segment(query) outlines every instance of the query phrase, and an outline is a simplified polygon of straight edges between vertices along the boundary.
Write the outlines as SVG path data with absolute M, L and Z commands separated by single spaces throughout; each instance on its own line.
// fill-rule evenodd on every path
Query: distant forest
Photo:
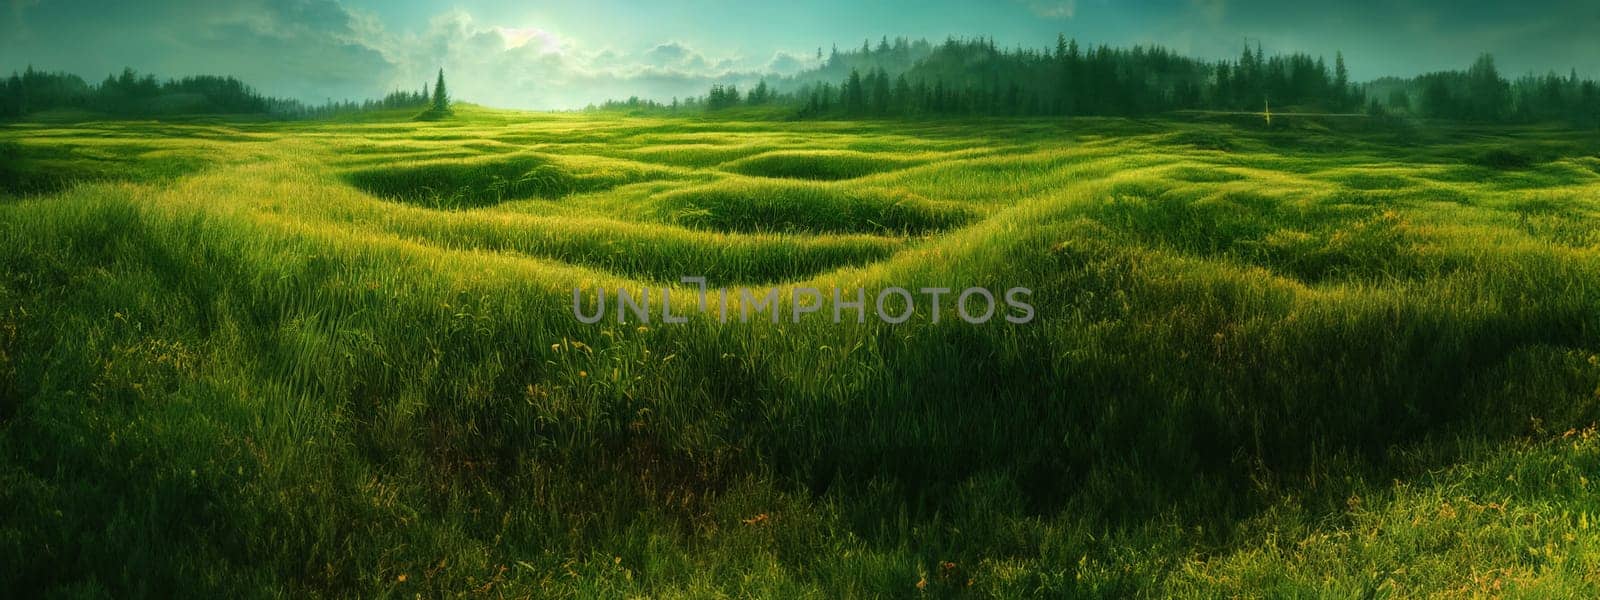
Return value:
M 1387 78 L 1364 84 L 1351 83 L 1343 56 L 1337 53 L 1332 62 L 1302 53 L 1266 56 L 1259 45 L 1244 48 L 1236 60 L 1205 61 L 1181 56 L 1162 47 L 1084 47 L 1062 36 L 1053 49 L 999 49 L 992 39 L 948 39 L 940 45 L 900 38 L 841 52 L 836 47 L 818 68 L 790 77 L 761 82 L 747 94 L 730 85 L 714 85 L 707 95 L 666 104 L 637 98 L 608 102 L 597 108 L 657 111 L 695 110 L 718 111 L 738 106 L 783 106 L 800 118 L 853 118 L 919 116 L 1140 116 L 1178 110 L 1364 113 L 1483 122 L 1565 122 L 1581 128 L 1600 127 L 1600 84 L 1576 75 L 1528 75 L 1511 82 L 1499 73 L 1490 55 L 1480 56 L 1467 71 L 1443 71 L 1410 78 Z
M 1331 61 L 1301 53 L 1266 56 L 1259 45 L 1244 47 L 1237 59 L 1212 61 L 1184 57 L 1159 46 L 1083 47 L 1061 35 L 1052 49 L 998 48 L 992 38 L 948 39 L 939 44 L 903 38 L 863 43 L 859 49 L 816 53 L 821 66 L 792 76 L 763 80 L 747 92 L 732 84 L 714 84 L 706 95 L 664 103 L 640 98 L 604 102 L 598 109 L 655 112 L 717 112 L 741 106 L 765 107 L 783 116 L 806 119 L 973 116 L 1142 116 L 1180 110 L 1351 113 L 1492 123 L 1560 122 L 1583 128 L 1600 127 L 1600 85 L 1573 72 L 1505 78 L 1487 53 L 1461 71 L 1443 71 L 1406 78 L 1385 78 L 1361 84 L 1351 82 L 1342 54 Z M 417 91 L 395 91 L 378 100 L 330 102 L 315 105 L 263 95 L 231 76 L 200 76 L 163 80 L 128 69 L 92 85 L 76 75 L 28 69 L 0 80 L 0 120 L 66 108 L 130 117 L 200 114 L 259 114 L 282 118 L 313 118 L 380 109 L 426 109 L 433 103 L 426 85 Z
M 208 114 L 255 114 L 286 118 L 316 118 L 369 110 L 429 107 L 431 100 L 426 85 L 419 91 L 395 91 L 378 100 L 330 102 L 319 105 L 309 105 L 299 101 L 265 96 L 231 76 L 195 76 L 162 81 L 150 74 L 141 75 L 130 68 L 117 75 L 111 75 L 99 84 L 90 84 L 77 75 L 39 71 L 31 67 L 0 81 L 0 118 L 15 118 L 50 110 L 73 109 L 92 111 L 123 117 L 139 117 Z

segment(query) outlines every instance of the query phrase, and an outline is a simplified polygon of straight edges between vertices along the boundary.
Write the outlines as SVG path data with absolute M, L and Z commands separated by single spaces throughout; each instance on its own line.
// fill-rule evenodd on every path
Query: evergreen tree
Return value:
M 442 68 L 441 68 L 438 73 L 432 96 L 432 110 L 439 113 L 447 113 L 450 109 L 450 103 Z
M 1349 107 L 1349 80 L 1347 68 L 1341 52 L 1336 52 L 1335 67 L 1332 96 L 1336 109 L 1342 110 Z
M 852 70 L 842 90 L 842 96 L 841 100 L 847 113 L 853 115 L 858 115 L 863 113 L 866 107 L 865 93 L 862 80 L 858 71 Z
M 897 77 L 893 91 L 891 92 L 890 111 L 897 114 L 906 114 L 912 111 L 909 105 L 911 101 L 913 92 L 911 87 L 905 75 L 902 74 Z
M 1411 112 L 1411 106 L 1410 97 L 1404 88 L 1396 88 L 1391 91 L 1388 98 L 1388 109 L 1406 112 Z
M 1492 55 L 1482 54 L 1467 73 L 1468 83 L 1469 110 L 1467 117 L 1474 120 L 1495 121 L 1502 119 L 1510 113 L 1511 97 L 1508 83 L 1499 76 Z
M 890 96 L 891 92 L 888 74 L 884 71 L 879 69 L 874 71 L 870 77 L 872 81 L 871 98 L 872 111 L 878 115 L 885 115 L 889 114 L 891 102 Z
M 771 91 L 765 79 L 762 79 L 754 89 L 747 95 L 746 102 L 751 105 L 759 105 L 764 104 L 771 100 Z

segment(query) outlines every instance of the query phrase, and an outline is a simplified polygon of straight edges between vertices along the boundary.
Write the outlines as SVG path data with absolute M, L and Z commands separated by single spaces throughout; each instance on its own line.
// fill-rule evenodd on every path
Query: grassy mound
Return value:
M 65 145 L 0 141 L 0 195 L 31 196 L 57 193 L 79 182 L 125 181 L 146 182 L 165 181 L 193 173 L 204 167 L 207 161 L 194 152 L 172 152 L 159 147 L 135 142 L 91 140 L 84 143 Z
M 1185 166 L 1174 169 L 1168 173 L 1168 177 L 1178 181 L 1190 183 L 1223 183 L 1241 180 L 1245 178 L 1241 175 L 1217 168 L 1203 168 L 1191 166 Z
M 450 119 L 455 117 L 455 112 L 448 108 L 441 109 L 435 107 L 431 107 L 415 115 L 412 120 L 419 121 L 440 121 Z
M 918 161 L 892 158 L 857 152 L 836 151 L 787 151 L 769 152 L 730 163 L 725 166 L 727 170 L 751 176 L 829 181 L 852 179 L 918 164 Z
M 572 175 L 543 156 L 530 154 L 460 160 L 436 160 L 385 165 L 348 171 L 344 176 L 351 185 L 383 198 L 436 208 L 453 209 L 487 206 L 510 200 L 534 197 L 557 197 L 574 192 L 576 184 Z
M 1358 173 L 1340 173 L 1331 178 L 1347 187 L 1353 190 L 1367 191 L 1382 190 L 1400 190 L 1412 186 L 1412 182 L 1405 177 L 1378 173 Z
M 737 180 L 669 193 L 658 199 L 656 207 L 658 216 L 675 223 L 697 228 L 744 232 L 808 232 L 918 234 L 961 226 L 972 221 L 977 214 L 958 206 L 935 202 L 912 194 L 846 189 L 820 184 L 780 184 Z
M 1174 145 L 1188 146 L 1200 150 L 1207 150 L 1227 152 L 1235 150 L 1237 141 L 1226 134 L 1213 129 L 1198 129 L 1179 132 L 1168 136 L 1167 140 Z
M 709 167 L 764 152 L 765 146 L 720 145 L 700 143 L 686 143 L 682 144 L 654 145 L 629 150 L 628 155 L 643 161 L 667 165 L 690 167 Z
M 1325 201 L 1292 206 L 1277 198 L 1253 192 L 1229 192 L 1205 194 L 1187 190 L 1156 190 L 1133 186 L 1111 192 L 1103 201 L 1087 205 L 1089 217 L 1117 232 L 1132 235 L 1129 241 L 1177 250 L 1185 254 L 1229 260 L 1264 267 L 1275 273 L 1309 283 L 1428 277 L 1451 267 L 1445 256 L 1417 251 L 1416 227 L 1405 217 L 1379 206 L 1349 204 L 1347 194 L 1338 191 L 1327 196 Z
M 399 211 L 391 206 L 367 206 L 358 208 L 338 207 L 333 212 L 345 223 L 361 222 L 378 223 L 381 231 L 440 248 L 510 252 L 580 265 L 639 280 L 674 283 L 686 275 L 697 275 L 721 285 L 757 285 L 809 277 L 835 269 L 864 265 L 887 258 L 904 247 L 904 240 L 870 235 L 847 235 L 725 234 L 576 214 L 497 214 L 475 211 L 444 215 L 436 211 Z
M 1470 162 L 1473 164 L 1494 169 L 1507 170 L 1527 169 L 1533 166 L 1537 160 L 1533 153 L 1523 149 L 1494 148 L 1471 157 Z

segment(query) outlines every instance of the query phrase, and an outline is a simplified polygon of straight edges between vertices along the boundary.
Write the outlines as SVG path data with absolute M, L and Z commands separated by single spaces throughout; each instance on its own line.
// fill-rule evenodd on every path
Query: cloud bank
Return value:
M 998 0 L 980 3 L 969 0 L 817 0 L 811 3 L 709 0 L 696 11 L 671 3 L 624 0 L 554 0 L 536 3 L 457 0 L 459 8 L 441 11 L 423 0 L 9 0 L 0 14 L 0 70 L 20 69 L 29 64 L 97 79 L 128 66 L 165 76 L 231 73 L 270 94 L 312 100 L 377 97 L 393 89 L 419 89 L 444 67 L 457 98 L 490 105 L 523 108 L 575 108 L 606 99 L 638 96 L 662 100 L 705 93 L 713 82 L 748 86 L 764 75 L 793 73 L 815 64 L 817 47 L 854 47 L 863 38 L 902 35 L 939 40 L 947 36 L 989 35 L 1007 45 L 1052 46 L 1058 31 L 1087 44 L 1159 44 L 1201 58 L 1235 58 L 1244 44 L 1261 44 L 1268 53 L 1305 51 L 1329 58 L 1342 51 L 1356 80 L 1466 67 L 1479 52 L 1492 52 L 1507 75 L 1574 68 L 1584 76 L 1600 75 L 1600 2 L 1589 0 L 1349 0 L 1333 3 L 1286 2 L 1281 0 Z
M 345 6 L 334 0 L 249 0 L 225 4 L 196 0 L 143 3 L 72 0 L 61 2 L 11 1 L 0 25 L 0 57 L 51 57 L 35 63 L 41 69 L 70 71 L 94 80 L 127 66 L 169 77 L 204 73 L 236 75 L 267 93 L 315 102 L 331 99 L 375 97 L 394 89 L 418 89 L 432 82 L 437 69 L 444 68 L 455 98 L 500 107 L 551 109 L 577 108 L 606 99 L 639 96 L 662 100 L 705 93 L 712 83 L 751 85 L 762 77 L 791 74 L 814 64 L 805 54 L 778 53 L 767 57 L 710 56 L 681 40 L 663 39 L 632 49 L 584 46 L 537 24 L 486 23 L 462 9 L 440 13 L 417 31 L 396 31 L 385 27 L 379 16 Z M 61 40 L 80 40 L 76 50 L 62 47 Z

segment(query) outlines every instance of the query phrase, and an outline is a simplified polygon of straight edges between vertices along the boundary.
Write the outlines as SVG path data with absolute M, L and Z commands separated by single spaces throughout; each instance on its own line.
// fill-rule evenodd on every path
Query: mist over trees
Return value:
M 901 36 L 891 40 L 884 36 L 874 48 L 869 41 L 864 40 L 861 47 L 840 52 L 836 45 L 826 53 L 819 46 L 816 57 L 820 64 L 817 68 L 801 72 L 789 79 L 794 85 L 823 82 L 836 83 L 845 80 L 851 71 L 865 72 L 879 70 L 897 74 L 909 71 L 920 61 L 926 58 L 934 52 L 935 46 L 926 40 L 910 40 Z
M 1466 69 L 1354 83 L 1341 53 L 1331 60 L 1302 53 L 1266 55 L 1259 45 L 1243 47 L 1236 58 L 1212 61 L 1184 57 L 1159 46 L 1084 46 L 1060 35 L 1052 48 L 999 48 L 992 38 L 947 39 L 941 44 L 886 37 L 848 50 L 818 48 L 819 66 L 793 76 L 763 80 L 746 92 L 731 84 L 714 84 L 705 96 L 672 100 L 671 104 L 637 98 L 603 103 L 599 109 L 718 112 L 737 107 L 764 106 L 773 114 L 806 119 L 991 116 L 1142 116 L 1182 110 L 1350 113 L 1488 123 L 1560 122 L 1583 128 L 1600 127 L 1600 84 L 1571 73 L 1526 74 L 1513 80 L 1500 73 L 1491 55 L 1481 55 Z M 45 72 L 31 67 L 0 80 L 0 120 L 55 110 L 79 110 L 119 117 L 145 117 L 199 114 L 252 114 L 283 118 L 317 118 L 371 110 L 423 109 L 422 116 L 448 117 L 450 101 L 442 69 L 431 93 L 427 84 L 414 91 L 397 90 L 377 100 L 327 102 L 317 105 L 263 95 L 234 77 L 205 75 L 163 80 L 128 69 L 93 84 L 74 74 Z
M 1552 71 L 1542 75 L 1527 74 L 1510 81 L 1500 74 L 1491 55 L 1481 55 L 1466 71 L 1447 71 L 1430 73 L 1411 78 L 1387 78 L 1376 80 L 1367 85 L 1377 109 L 1387 112 L 1470 122 L 1501 123 L 1565 122 L 1581 128 L 1600 128 L 1600 84 L 1593 80 L 1580 78 L 1574 69 L 1564 76 Z
M 1580 80 L 1576 73 L 1505 79 L 1489 55 L 1480 56 L 1467 70 L 1430 73 L 1411 78 L 1385 78 L 1365 84 L 1353 83 L 1341 52 L 1331 60 L 1302 53 L 1266 55 L 1260 46 L 1244 46 L 1236 59 L 1209 61 L 1185 57 L 1158 46 L 1083 46 L 1061 35 L 1052 49 L 999 48 L 991 38 L 949 39 L 940 44 L 888 37 L 850 50 L 819 51 L 820 67 L 778 81 L 775 87 L 761 81 L 762 94 L 743 99 L 732 85 L 715 85 L 706 97 L 675 100 L 670 108 L 718 111 L 742 105 L 760 104 L 789 106 L 797 118 L 935 117 L 944 116 L 1140 116 L 1180 110 L 1356 113 L 1498 123 L 1563 122 L 1581 127 L 1600 127 L 1600 87 L 1592 80 Z M 669 106 L 635 98 L 622 102 L 606 102 L 601 108 L 656 110 Z
M 234 77 L 205 75 L 163 80 L 151 74 L 140 74 L 128 67 L 117 75 L 109 75 L 98 84 L 90 84 L 76 74 L 41 72 L 31 67 L 0 81 L 0 118 L 19 118 L 30 114 L 61 109 L 90 111 L 120 117 L 144 117 L 201 114 L 253 114 L 287 118 L 314 118 L 361 111 L 427 107 L 433 101 L 425 86 L 419 91 L 394 91 L 380 99 L 357 102 L 347 101 L 310 105 L 294 100 L 264 96 Z
M 1106 46 L 1083 47 L 1063 36 L 1052 49 L 999 48 L 992 38 L 948 39 L 941 44 L 885 38 L 848 51 L 832 50 L 820 67 L 780 81 L 781 87 L 761 94 L 760 103 L 793 105 L 801 118 L 846 118 L 892 116 L 1071 116 L 1078 115 L 1133 116 L 1188 109 L 1261 111 L 1265 106 L 1325 112 L 1349 112 L 1361 109 L 1365 98 L 1350 81 L 1341 55 L 1329 66 L 1323 59 L 1300 53 L 1267 57 L 1259 46 L 1244 48 L 1238 60 L 1213 62 L 1184 57 L 1159 46 L 1122 48 Z M 741 99 L 719 83 L 705 99 L 686 100 L 681 106 L 719 110 L 739 105 Z M 628 103 L 606 103 L 607 107 L 624 107 Z

